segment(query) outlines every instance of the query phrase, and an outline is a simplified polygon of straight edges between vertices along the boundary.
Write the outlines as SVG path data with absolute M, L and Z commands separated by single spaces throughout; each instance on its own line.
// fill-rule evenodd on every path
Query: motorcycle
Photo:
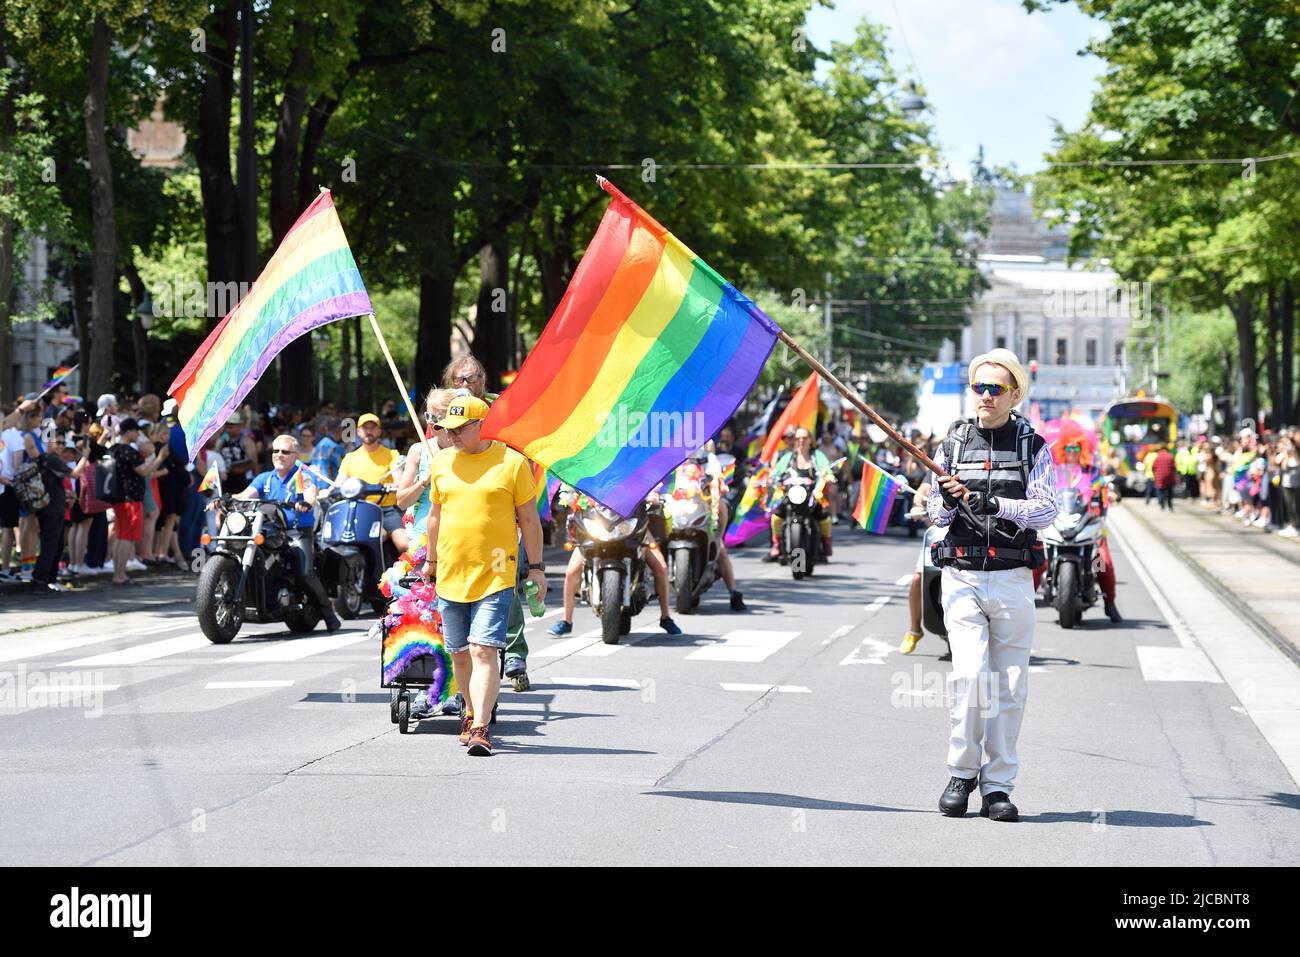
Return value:
M 714 510 L 714 502 L 705 490 L 706 476 L 704 468 L 697 462 L 690 462 L 680 468 L 674 490 L 668 498 L 666 508 L 671 524 L 668 539 L 668 567 L 676 611 L 680 614 L 690 614 L 698 605 L 701 597 L 720 575 L 719 560 L 724 529 Z
M 780 545 L 782 564 L 790 564 L 793 578 L 799 580 L 811 574 L 821 557 L 821 535 L 816 513 L 818 502 L 819 482 L 790 469 L 780 480 L 780 490 L 785 503 L 785 518 Z
M 646 552 L 650 508 L 643 504 L 627 519 L 600 504 L 587 500 L 586 507 L 574 513 L 575 534 L 584 560 L 580 596 L 597 614 L 601 621 L 602 641 L 606 644 L 617 644 L 621 636 L 630 633 L 632 618 L 644 608 L 648 601 Z
M 922 619 L 924 630 L 947 640 L 947 630 L 943 615 L 942 588 L 942 568 L 934 562 L 931 547 L 941 541 L 946 534 L 946 528 L 935 526 L 928 526 L 923 537 L 922 582 Z
M 1091 489 L 1080 488 L 1074 476 L 1058 475 L 1058 489 L 1055 497 L 1058 511 L 1054 524 L 1040 533 L 1046 550 L 1046 563 L 1043 586 L 1045 599 L 1056 608 L 1061 627 L 1071 629 L 1082 620 L 1083 612 L 1098 602 L 1099 594 L 1095 565 L 1104 528 L 1104 520 L 1099 499 L 1093 495 Z
M 245 620 L 263 623 L 283 620 L 293 632 L 310 632 L 320 621 L 320 612 L 298 582 L 294 571 L 296 558 L 289 536 L 289 530 L 279 504 L 265 501 L 236 499 L 228 494 L 219 499 L 224 515 L 217 536 L 202 535 L 203 545 L 213 547 L 201 570 L 196 593 L 196 611 L 202 633 L 214 644 L 225 644 L 235 639 Z
M 388 602 L 379 589 L 381 576 L 397 557 L 396 550 L 384 534 L 381 508 L 363 497 L 386 491 L 382 485 L 362 483 L 360 479 L 352 477 L 339 482 L 322 500 L 326 509 L 323 522 L 318 523 L 317 554 L 322 582 L 332 597 L 336 612 L 342 619 L 355 619 L 360 613 L 361 605 L 368 601 L 376 614 L 383 614 Z

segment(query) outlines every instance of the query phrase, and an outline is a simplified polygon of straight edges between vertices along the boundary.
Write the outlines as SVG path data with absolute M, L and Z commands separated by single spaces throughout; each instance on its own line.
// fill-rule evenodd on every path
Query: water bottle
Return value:
M 525 582 L 525 593 L 527 602 L 533 616 L 540 617 L 544 614 L 545 610 L 544 602 L 539 598 L 538 594 L 539 588 L 536 582 L 530 579 Z

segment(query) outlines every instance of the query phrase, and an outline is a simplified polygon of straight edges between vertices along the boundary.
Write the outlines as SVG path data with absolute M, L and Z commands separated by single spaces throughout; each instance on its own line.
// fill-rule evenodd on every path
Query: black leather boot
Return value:
M 939 802 L 939 808 L 944 816 L 959 817 L 964 816 L 967 811 L 969 796 L 977 789 L 977 778 L 965 779 L 957 777 L 952 777 Z
M 987 817 L 992 821 L 1018 822 L 1018 808 L 1010 801 L 1009 794 L 999 791 L 983 796 L 980 816 Z

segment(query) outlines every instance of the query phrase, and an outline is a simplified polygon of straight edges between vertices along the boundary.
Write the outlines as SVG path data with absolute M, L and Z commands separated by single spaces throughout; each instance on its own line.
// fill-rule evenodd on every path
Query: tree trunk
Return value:
M 360 316 L 351 320 L 356 366 L 357 400 L 359 412 L 376 411 L 372 406 L 371 385 L 365 363 L 363 336 Z
M 15 395 L 15 384 L 13 379 L 14 353 L 12 330 L 11 305 L 13 294 L 13 259 L 15 244 L 14 220 L 4 216 L 0 220 L 0 400 L 6 401 Z M 0 103 L 0 156 L 8 156 L 10 138 L 14 135 L 13 89 Z M 8 63 L 5 39 L 6 32 L 3 12 L 0 10 L 0 69 Z M 6 205 L 0 201 L 0 208 Z
M 6 218 L 0 221 L 0 396 L 6 401 L 15 395 L 15 384 L 13 379 L 14 353 L 11 314 L 11 305 L 13 290 L 13 278 L 12 259 L 14 252 L 14 229 L 12 220 Z M 0 153 L 3 153 L 4 143 L 0 141 Z
M 135 362 L 137 367 L 136 388 L 138 394 L 143 395 L 153 391 L 149 373 L 149 347 L 147 333 L 136 311 L 145 298 L 146 290 L 133 258 L 126 265 L 125 273 L 131 293 L 132 314 L 129 320 L 132 333 L 132 343 Z
M 438 385 L 444 368 L 451 361 L 451 316 L 454 297 L 454 278 L 421 273 L 416 362 L 417 376 L 417 394 Z
M 500 391 L 500 373 L 505 370 L 509 351 L 508 306 L 506 295 L 508 279 L 508 253 L 503 243 L 491 243 L 482 247 L 479 254 L 480 270 L 480 285 L 477 303 L 474 339 L 474 353 L 486 370 L 486 388 L 492 391 Z
M 1267 291 L 1266 327 L 1265 336 L 1265 365 L 1269 399 L 1269 427 L 1273 429 L 1279 416 L 1285 416 L 1284 410 L 1286 403 L 1285 393 L 1281 390 L 1278 354 L 1279 298 L 1276 284 L 1270 284 Z
M 356 393 L 350 386 L 352 378 L 351 357 L 351 338 L 350 331 L 346 323 L 340 323 L 341 333 L 341 345 L 338 384 L 339 394 L 336 401 L 337 408 L 341 411 L 352 408 L 351 397 Z
M 204 80 L 200 101 L 194 151 L 199 172 L 204 222 L 207 283 L 238 283 L 248 281 L 255 265 L 244 263 L 241 247 L 242 219 L 231 159 L 231 123 L 234 92 L 234 62 L 239 30 L 239 0 L 219 0 L 207 22 L 208 52 L 196 59 L 204 68 Z M 224 316 L 210 314 L 206 317 L 208 330 L 213 328 Z
M 311 68 L 309 45 L 311 28 L 307 21 L 297 18 L 293 24 L 294 47 L 286 78 L 286 84 L 278 109 L 274 144 L 271 151 L 270 192 L 270 213 L 273 245 L 277 248 L 302 211 L 299 193 L 299 151 L 302 138 L 303 118 L 307 108 L 306 78 Z M 288 344 L 282 352 L 280 399 L 296 407 L 306 406 L 310 400 L 312 381 L 312 351 L 310 335 L 303 335 Z
M 1294 291 L 1289 279 L 1282 285 L 1281 320 L 1281 398 L 1277 403 L 1279 410 L 1279 423 L 1283 427 L 1297 423 L 1297 405 L 1294 398 L 1293 383 L 1294 344 L 1295 330 L 1295 310 Z
M 1238 363 L 1242 386 L 1242 396 L 1237 414 L 1239 420 L 1251 419 L 1258 427 L 1258 376 L 1256 331 L 1254 327 L 1254 315 L 1257 308 L 1252 296 L 1243 291 L 1232 295 L 1230 306 L 1235 322 L 1238 344 Z
M 93 266 L 90 364 L 87 379 L 87 395 L 93 395 L 108 391 L 113 370 L 113 315 L 117 269 L 116 227 L 111 164 L 108 150 L 106 108 L 113 32 L 100 12 L 95 17 L 89 63 L 84 119 L 90 174 L 92 222 L 92 260 Z

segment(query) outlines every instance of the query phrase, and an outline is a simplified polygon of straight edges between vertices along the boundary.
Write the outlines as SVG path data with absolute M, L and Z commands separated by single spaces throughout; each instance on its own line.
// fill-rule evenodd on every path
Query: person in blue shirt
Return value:
M 326 416 L 321 419 L 316 433 L 317 437 L 310 464 L 312 469 L 331 481 L 336 479 L 345 454 L 339 436 L 341 424 L 337 416 Z
M 319 609 L 329 631 L 336 631 L 342 626 L 315 571 L 314 556 L 314 507 L 318 491 L 308 472 L 304 474 L 304 492 L 298 493 L 295 488 L 299 467 L 297 440 L 290 434 L 277 435 L 272 443 L 272 470 L 258 474 L 247 488 L 232 497 L 244 500 L 263 500 L 281 503 L 281 510 L 289 527 L 289 538 L 298 560 L 296 571 L 300 583 Z

